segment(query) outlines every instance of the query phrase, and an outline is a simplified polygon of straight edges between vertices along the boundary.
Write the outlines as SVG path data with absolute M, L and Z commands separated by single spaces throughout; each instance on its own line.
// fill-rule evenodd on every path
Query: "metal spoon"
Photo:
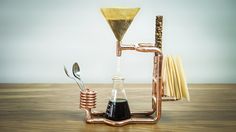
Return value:
M 71 79 L 72 79 L 76 82 L 80 89 L 80 91 L 83 91 L 85 89 L 81 86 L 80 82 L 79 84 L 74 77 L 70 76 L 65 66 L 64 65 L 64 69 L 65 73 L 67 76 L 68 77 Z
M 75 78 L 76 77 L 81 83 L 79 84 L 81 84 L 83 91 L 85 88 L 84 84 L 80 76 L 80 68 L 78 64 L 79 63 L 74 63 L 72 68 L 72 72 Z
M 80 73 L 80 68 L 77 62 L 73 64 L 72 71 L 73 74 L 77 79 L 81 80 Z

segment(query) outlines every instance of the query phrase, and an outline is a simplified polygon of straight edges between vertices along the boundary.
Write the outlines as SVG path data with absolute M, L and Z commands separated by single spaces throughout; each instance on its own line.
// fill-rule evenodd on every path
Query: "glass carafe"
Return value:
M 106 118 L 111 120 L 118 121 L 128 119 L 131 117 L 130 111 L 126 94 L 124 87 L 124 78 L 120 76 L 115 76 L 111 79 L 113 80 L 113 85 L 112 94 L 107 106 L 106 115 L 105 113 Z

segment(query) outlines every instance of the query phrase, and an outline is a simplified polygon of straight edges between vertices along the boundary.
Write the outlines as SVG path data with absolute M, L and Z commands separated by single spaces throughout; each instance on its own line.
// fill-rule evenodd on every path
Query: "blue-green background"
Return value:
M 182 59 L 188 83 L 236 83 L 236 1 L 234 0 L 82 0 L 0 0 L 0 83 L 58 83 L 73 82 L 65 76 L 63 69 L 63 64 L 70 68 L 73 62 L 78 61 L 82 70 L 82 77 L 86 83 L 109 83 L 115 70 L 115 38 L 105 20 L 101 14 L 99 8 L 102 7 L 140 7 L 141 9 L 125 35 L 123 43 L 154 42 L 155 15 L 164 15 L 163 46 L 163 51 L 165 55 L 179 55 Z M 151 82 L 152 68 L 152 55 L 147 55 L 130 51 L 122 53 L 121 69 L 127 83 L 147 83 Z

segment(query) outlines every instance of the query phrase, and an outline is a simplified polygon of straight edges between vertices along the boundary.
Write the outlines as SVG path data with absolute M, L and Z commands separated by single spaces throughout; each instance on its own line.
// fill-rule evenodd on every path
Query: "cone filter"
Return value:
M 101 11 L 105 18 L 109 24 L 115 36 L 118 41 L 121 41 L 123 37 L 133 20 L 136 15 L 140 9 L 141 8 L 101 8 Z

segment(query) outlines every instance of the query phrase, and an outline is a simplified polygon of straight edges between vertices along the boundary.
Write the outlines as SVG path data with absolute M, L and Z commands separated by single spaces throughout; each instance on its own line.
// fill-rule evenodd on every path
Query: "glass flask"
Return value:
M 105 114 L 106 118 L 114 121 L 118 121 L 128 119 L 131 117 L 130 111 L 126 94 L 124 87 L 124 78 L 120 76 L 115 76 L 111 79 L 113 80 L 113 85 L 112 94 L 107 106 L 106 112 Z

